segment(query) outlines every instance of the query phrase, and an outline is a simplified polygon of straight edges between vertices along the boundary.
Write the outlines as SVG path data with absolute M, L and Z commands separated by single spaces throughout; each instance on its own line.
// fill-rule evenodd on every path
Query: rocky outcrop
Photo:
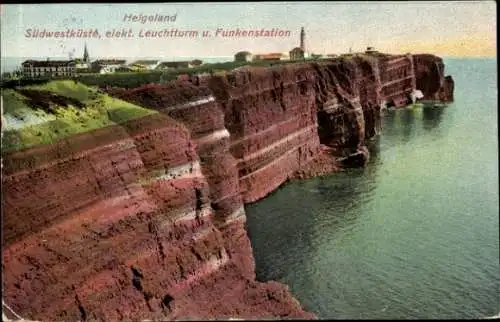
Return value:
M 366 142 L 380 132 L 380 111 L 385 106 L 400 107 L 408 103 L 413 92 L 419 88 L 427 99 L 449 101 L 453 99 L 453 80 L 445 75 L 441 59 L 431 55 L 398 55 L 374 54 L 264 68 L 250 68 L 205 78 L 182 79 L 162 85 L 150 85 L 135 89 L 109 89 L 110 94 L 160 113 L 67 138 L 54 144 L 5 154 L 2 180 L 4 301 L 18 314 L 25 318 L 44 320 L 104 320 L 242 318 L 314 318 L 313 314 L 305 312 L 284 285 L 273 282 L 263 283 L 255 281 L 254 259 L 245 229 L 245 204 L 261 199 L 288 180 L 324 174 L 345 167 L 362 167 L 369 158 Z
M 450 75 L 445 77 L 444 70 L 444 64 L 441 58 L 428 54 L 420 54 L 418 55 L 414 55 L 416 87 L 424 94 L 424 100 L 430 100 L 444 102 L 453 102 L 454 81 Z

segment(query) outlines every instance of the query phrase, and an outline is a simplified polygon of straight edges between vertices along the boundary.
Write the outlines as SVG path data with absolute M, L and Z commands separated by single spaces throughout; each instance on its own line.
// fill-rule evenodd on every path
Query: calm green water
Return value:
M 371 161 L 366 168 L 285 185 L 265 199 L 247 207 L 248 229 L 254 251 L 258 280 L 277 280 L 286 284 L 306 309 L 316 313 L 320 318 L 355 319 L 477 318 L 500 313 L 500 287 L 497 98 L 496 60 L 445 59 L 447 74 L 453 75 L 456 85 L 455 102 L 444 108 L 422 108 L 386 112 L 383 118 L 383 133 L 372 145 Z

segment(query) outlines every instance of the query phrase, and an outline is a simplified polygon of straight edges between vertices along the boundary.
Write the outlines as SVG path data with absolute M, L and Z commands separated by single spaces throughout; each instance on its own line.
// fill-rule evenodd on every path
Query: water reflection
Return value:
M 446 107 L 442 106 L 438 106 L 440 107 L 423 107 L 423 126 L 424 130 L 429 131 L 431 131 L 439 127 L 442 121 L 442 116 Z
M 409 108 L 407 109 L 403 109 L 400 113 L 402 121 L 401 123 L 402 133 L 402 138 L 405 143 L 409 141 L 410 141 L 413 131 L 414 133 L 415 115 L 417 110 L 415 109 Z
M 382 134 L 385 140 L 389 140 L 394 144 L 406 144 L 415 139 L 427 134 L 439 135 L 442 127 L 443 116 L 445 112 L 449 107 L 443 106 L 425 106 L 423 107 L 419 107 L 389 110 L 384 111 L 382 118 L 383 129 Z M 425 130 L 422 133 L 421 129 Z
M 366 141 L 366 145 L 369 151 L 370 155 L 370 163 L 375 163 L 379 162 L 381 149 L 381 137 L 382 136 L 378 135 L 373 138 L 369 140 Z
M 396 114 L 394 110 L 383 110 L 381 117 L 381 132 L 385 135 L 390 135 L 394 133 L 390 133 L 393 131 L 395 122 Z

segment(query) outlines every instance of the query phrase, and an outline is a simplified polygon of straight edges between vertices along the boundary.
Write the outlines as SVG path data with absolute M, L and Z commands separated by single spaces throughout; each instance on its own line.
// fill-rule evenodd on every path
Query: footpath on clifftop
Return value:
M 135 320 L 296 318 L 312 320 L 316 316 L 298 303 L 285 285 L 271 281 L 263 283 L 255 280 L 255 264 L 245 226 L 246 217 L 244 205 L 262 199 L 287 181 L 339 171 L 343 168 L 364 166 L 370 157 L 365 142 L 380 132 L 380 113 L 383 108 L 399 108 L 412 103 L 415 91 L 422 91 L 422 100 L 449 102 L 453 100 L 453 79 L 445 74 L 442 59 L 432 55 L 398 55 L 374 54 L 345 56 L 340 58 L 268 67 L 250 67 L 206 77 L 192 76 L 162 84 L 151 84 L 138 87 L 97 89 L 69 80 L 4 89 L 2 124 L 3 298 L 6 318 L 37 320 Z

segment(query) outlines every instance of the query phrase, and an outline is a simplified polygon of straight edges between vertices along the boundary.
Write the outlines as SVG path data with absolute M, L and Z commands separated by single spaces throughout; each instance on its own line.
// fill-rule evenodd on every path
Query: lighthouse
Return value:
M 306 51 L 305 46 L 305 32 L 304 27 L 301 27 L 300 40 L 300 49 L 304 52 Z

